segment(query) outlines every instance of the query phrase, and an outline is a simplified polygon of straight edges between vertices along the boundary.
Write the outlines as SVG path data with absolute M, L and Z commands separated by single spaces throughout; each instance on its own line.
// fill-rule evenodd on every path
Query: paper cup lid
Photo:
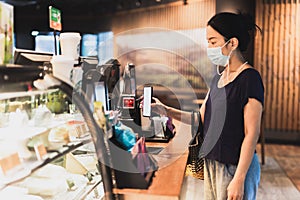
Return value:
M 64 33 L 60 33 L 60 38 L 66 38 L 70 37 L 74 38 L 75 37 L 79 39 L 81 38 L 80 34 L 76 32 L 62 32 Z

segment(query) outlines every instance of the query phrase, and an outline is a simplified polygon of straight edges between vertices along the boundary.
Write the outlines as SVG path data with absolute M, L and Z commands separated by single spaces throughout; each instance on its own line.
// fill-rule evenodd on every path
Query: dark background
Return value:
M 125 12 L 134 9 L 144 8 L 152 6 L 162 6 L 160 5 L 176 2 L 181 2 L 183 6 L 190 2 L 187 0 L 2 0 L 14 6 L 14 30 L 16 38 L 16 48 L 34 49 L 34 39 L 31 33 L 34 29 L 40 32 L 48 32 L 52 31 L 49 27 L 49 23 L 48 8 L 50 5 L 61 10 L 62 16 L 63 31 L 76 31 L 82 33 L 96 33 L 110 31 L 113 15 L 119 12 Z M 233 11 L 240 10 L 250 13 L 254 16 L 255 1 L 227 0 L 216 0 L 216 12 L 227 11 L 230 9 Z M 253 57 L 251 47 L 250 49 L 250 57 Z

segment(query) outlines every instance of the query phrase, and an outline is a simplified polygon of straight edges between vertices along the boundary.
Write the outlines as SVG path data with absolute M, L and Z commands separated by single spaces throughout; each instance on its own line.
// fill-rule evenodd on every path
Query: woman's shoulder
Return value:
M 240 79 L 244 81 L 250 81 L 257 80 L 255 81 L 260 80 L 261 82 L 261 76 L 259 72 L 259 71 L 252 67 L 248 67 L 244 69 L 239 75 Z
M 243 85 L 240 87 L 242 88 L 246 91 L 252 91 L 255 93 L 259 93 L 263 94 L 264 92 L 264 85 L 260 74 L 259 71 L 252 67 L 251 68 L 245 69 L 242 73 L 239 79 L 239 85 Z

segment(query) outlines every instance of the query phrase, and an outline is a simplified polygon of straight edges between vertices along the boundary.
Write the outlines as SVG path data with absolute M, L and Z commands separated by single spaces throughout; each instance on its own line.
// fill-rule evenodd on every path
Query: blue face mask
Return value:
M 216 65 L 221 66 L 226 66 L 229 62 L 230 55 L 231 53 L 227 56 L 223 55 L 222 52 L 222 48 L 231 40 L 228 40 L 225 44 L 219 47 L 217 47 L 207 48 L 207 55 L 211 62 Z

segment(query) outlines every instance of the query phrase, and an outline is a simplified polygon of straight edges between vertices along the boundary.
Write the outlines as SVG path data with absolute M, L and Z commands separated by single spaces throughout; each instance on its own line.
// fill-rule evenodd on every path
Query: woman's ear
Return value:
M 234 38 L 231 38 L 229 45 L 230 47 L 231 45 L 232 50 L 233 50 L 237 49 L 239 44 L 239 40 L 235 37 L 232 37 Z

